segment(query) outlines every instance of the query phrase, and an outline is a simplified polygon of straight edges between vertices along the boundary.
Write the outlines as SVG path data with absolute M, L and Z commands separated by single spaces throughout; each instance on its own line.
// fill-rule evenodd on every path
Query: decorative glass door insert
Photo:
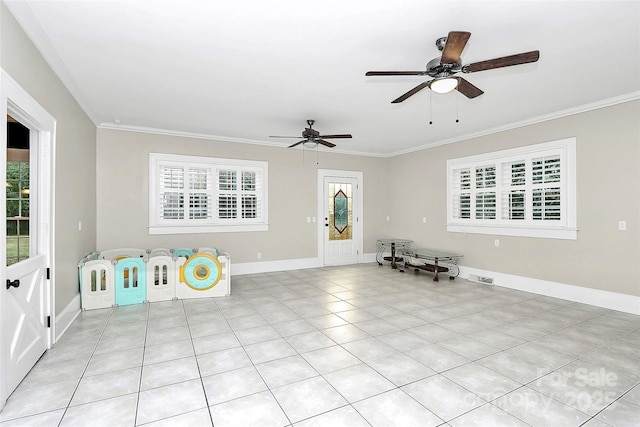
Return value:
M 353 221 L 352 184 L 348 183 L 337 183 L 331 182 L 329 185 L 329 241 L 342 240 L 351 240 L 353 232 Z

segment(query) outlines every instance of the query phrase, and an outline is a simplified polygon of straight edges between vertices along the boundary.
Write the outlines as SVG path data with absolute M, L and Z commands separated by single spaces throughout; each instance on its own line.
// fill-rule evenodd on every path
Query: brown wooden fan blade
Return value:
M 413 75 L 426 75 L 426 71 L 370 71 L 365 74 L 367 76 L 392 76 Z
M 457 90 L 468 98 L 471 99 L 483 94 L 484 92 L 469 82 L 465 79 L 457 76 L 458 82 Z
M 300 136 L 268 136 L 271 138 L 300 138 Z
M 336 138 L 352 138 L 352 135 L 350 134 L 338 134 L 334 135 L 320 135 L 319 138 L 327 139 Z
M 481 71 L 517 65 L 528 63 L 535 62 L 539 59 L 539 50 L 527 52 L 478 62 L 466 65 L 462 69 L 463 73 L 468 73 Z
M 460 58 L 462 52 L 468 41 L 472 33 L 468 32 L 453 31 L 448 34 L 444 50 L 443 51 L 441 59 L 441 63 L 446 64 L 455 64 Z
M 303 140 L 301 141 L 300 141 L 289 146 L 288 148 L 291 148 L 296 146 L 305 142 L 307 142 L 307 140 Z
M 318 139 L 314 141 L 320 144 L 324 145 L 331 148 L 336 146 L 336 145 L 330 142 L 322 140 L 323 139 Z
M 411 96 L 415 94 L 421 90 L 429 86 L 429 85 L 431 81 L 427 81 L 417 86 L 404 94 L 391 102 L 394 103 L 398 103 L 402 102 Z

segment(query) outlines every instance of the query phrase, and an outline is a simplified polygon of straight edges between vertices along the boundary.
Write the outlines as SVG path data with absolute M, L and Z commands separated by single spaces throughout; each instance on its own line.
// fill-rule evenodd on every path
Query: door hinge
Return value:
M 50 328 L 51 326 L 51 316 L 47 316 L 47 328 Z
M 48 266 L 46 269 L 46 279 L 49 280 L 50 280 L 51 275 L 50 274 L 50 269 Z

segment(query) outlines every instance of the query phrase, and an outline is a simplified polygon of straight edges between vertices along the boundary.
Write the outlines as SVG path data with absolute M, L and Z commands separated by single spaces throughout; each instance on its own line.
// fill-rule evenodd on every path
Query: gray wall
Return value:
M 460 251 L 465 255 L 461 265 L 492 271 L 640 296 L 640 167 L 640 101 L 634 101 L 478 138 L 390 158 L 379 158 L 320 153 L 320 168 L 364 171 L 364 253 L 375 253 L 375 239 L 392 236 L 413 239 L 417 245 Z M 218 246 L 229 250 L 235 262 L 256 262 L 256 252 L 261 251 L 264 261 L 317 257 L 317 225 L 306 223 L 306 216 L 317 216 L 317 173 L 313 152 L 307 152 L 304 164 L 301 151 L 297 150 L 104 129 L 98 129 L 98 250 L 127 246 L 138 247 Z M 577 161 L 578 239 L 574 241 L 455 233 L 446 232 L 446 159 L 454 158 L 576 136 L 577 140 Z M 223 233 L 204 235 L 149 236 L 146 229 L 148 221 L 148 152 L 162 152 L 269 161 L 269 231 L 260 233 Z M 626 220 L 629 229 L 625 232 L 617 231 L 618 220 Z M 500 238 L 500 247 L 494 247 L 494 238 Z
M 133 247 L 146 249 L 158 247 L 188 247 L 213 246 L 223 248 L 231 254 L 234 263 L 257 262 L 257 251 L 262 253 L 261 261 L 285 260 L 318 257 L 317 224 L 305 222 L 307 217 L 317 217 L 317 168 L 362 171 L 364 184 L 364 252 L 375 252 L 375 239 L 387 230 L 381 212 L 385 211 L 386 201 L 381 196 L 389 192 L 390 185 L 381 172 L 388 159 L 346 155 L 324 152 L 319 153 L 319 167 L 316 163 L 316 153 L 312 150 L 303 151 L 285 148 L 233 143 L 99 128 L 97 142 L 97 168 L 98 220 L 97 249 L 102 250 L 123 247 Z M 267 161 L 269 166 L 269 230 L 264 232 L 164 235 L 148 235 L 148 221 L 148 156 L 149 152 L 170 153 L 201 156 Z
M 627 294 L 640 296 L 640 101 L 633 101 L 520 128 L 401 156 L 391 159 L 389 164 L 397 182 L 413 183 L 411 187 L 398 185 L 399 191 L 393 193 L 395 209 L 391 226 L 397 235 L 412 238 L 418 245 L 448 249 L 465 254 L 461 264 L 481 269 Z M 456 233 L 446 232 L 446 163 L 448 159 L 562 139 L 569 137 L 577 137 L 577 218 L 579 231 L 577 240 L 562 240 Z M 618 220 L 627 220 L 627 231 L 618 231 Z M 495 238 L 500 239 L 500 247 L 493 246 Z M 426 215 L 427 224 L 421 223 Z
M 0 66 L 50 114 L 57 120 L 56 144 L 55 203 L 55 217 L 56 257 L 53 269 L 56 285 L 56 314 L 65 308 L 78 293 L 77 262 L 85 254 L 95 249 L 96 241 L 96 207 L 95 150 L 96 128 L 57 77 L 14 19 L 4 3 L 0 3 L 0 53 Z M 82 232 L 78 231 L 78 221 L 82 221 Z

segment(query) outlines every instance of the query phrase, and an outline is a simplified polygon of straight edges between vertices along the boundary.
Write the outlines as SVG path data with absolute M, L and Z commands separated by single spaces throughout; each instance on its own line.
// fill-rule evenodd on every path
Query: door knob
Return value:
M 7 278 L 6 285 L 6 289 L 10 289 L 12 287 L 16 287 L 16 288 L 20 286 L 20 282 L 19 279 L 12 281 L 8 279 Z

